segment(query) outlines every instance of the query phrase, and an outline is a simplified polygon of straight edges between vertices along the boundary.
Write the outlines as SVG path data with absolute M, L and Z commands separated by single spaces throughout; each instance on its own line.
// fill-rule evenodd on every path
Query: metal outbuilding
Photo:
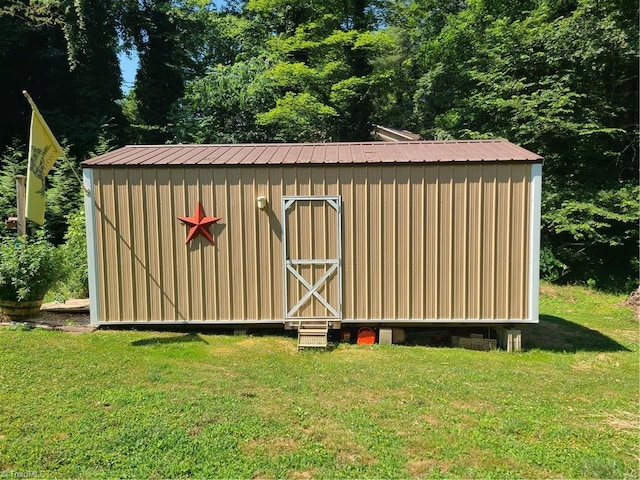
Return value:
M 88 240 L 91 317 L 92 324 L 168 324 L 183 323 L 232 325 L 279 324 L 289 327 L 320 320 L 337 329 L 342 324 L 394 325 L 405 324 L 455 324 L 500 325 L 537 323 L 541 177 L 542 157 L 504 140 L 382 143 L 269 144 L 128 146 L 83 162 Z

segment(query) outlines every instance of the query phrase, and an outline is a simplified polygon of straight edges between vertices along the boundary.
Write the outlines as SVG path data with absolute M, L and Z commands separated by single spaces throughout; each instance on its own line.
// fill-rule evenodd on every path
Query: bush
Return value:
M 67 216 L 68 229 L 65 235 L 65 243 L 62 247 L 64 253 L 66 276 L 65 278 L 68 295 L 74 298 L 84 298 L 88 297 L 88 270 L 84 208 L 81 207 Z
M 63 259 L 60 251 L 45 239 L 44 234 L 40 233 L 32 237 L 4 237 L 0 242 L 0 300 L 19 301 L 27 301 L 42 300 L 47 292 L 63 277 L 64 270 Z
M 26 146 L 15 143 L 15 144 L 6 147 L 0 158 L 0 236 L 3 236 L 9 232 L 5 227 L 5 221 L 8 217 L 17 215 L 16 196 L 16 185 L 15 174 L 26 174 L 27 168 Z

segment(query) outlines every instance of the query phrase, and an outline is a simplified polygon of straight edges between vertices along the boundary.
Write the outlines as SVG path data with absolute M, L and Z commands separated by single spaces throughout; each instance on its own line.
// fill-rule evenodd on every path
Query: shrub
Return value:
M 31 237 L 5 237 L 0 240 L 0 300 L 19 301 L 25 301 L 42 300 L 49 289 L 53 287 L 63 277 L 64 267 L 61 252 L 44 238 L 44 234 L 40 233 Z
M 62 248 L 64 253 L 66 275 L 65 280 L 68 293 L 71 297 L 78 298 L 86 298 L 88 295 L 88 270 L 86 240 L 85 219 L 84 208 L 81 207 L 67 216 L 68 225 L 68 229 L 65 235 L 65 243 Z

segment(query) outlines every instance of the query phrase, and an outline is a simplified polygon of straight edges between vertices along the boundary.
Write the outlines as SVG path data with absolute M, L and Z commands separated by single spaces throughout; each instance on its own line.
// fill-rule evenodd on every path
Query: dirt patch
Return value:
M 612 428 L 617 431 L 621 432 L 630 433 L 636 435 L 640 432 L 640 416 L 637 412 L 617 411 L 613 413 L 609 413 L 609 412 L 597 415 L 590 415 L 593 417 L 598 417 L 602 418 L 602 425 L 606 428 Z
M 439 461 L 435 459 L 421 459 L 419 460 L 412 460 L 407 463 L 407 469 L 413 478 L 422 478 L 429 477 L 436 473 L 444 476 L 449 470 L 451 465 Z
M 550 298 L 555 298 L 558 296 L 557 291 L 556 289 L 550 286 L 545 285 L 541 285 L 539 291 L 540 291 L 540 295 L 546 296 Z
M 302 471 L 293 470 L 288 472 L 289 477 L 294 479 L 298 479 L 305 480 L 315 478 L 315 472 L 314 470 L 310 470 Z
M 243 444 L 242 443 L 241 450 L 245 453 L 250 454 L 254 454 L 257 452 L 270 452 L 271 455 L 285 454 L 302 450 L 301 447 L 294 439 L 287 437 L 264 438 L 261 438 L 250 440 Z
M 355 450 L 351 450 L 349 445 L 345 445 L 345 446 L 336 451 L 336 458 L 338 465 L 344 466 L 349 465 L 358 465 L 373 466 L 377 464 L 378 460 L 370 453 L 364 451 L 363 447 L 359 447 Z
M 621 411 L 614 414 L 610 414 L 606 416 L 606 423 L 618 431 L 622 431 L 636 434 L 640 432 L 640 419 L 637 413 Z
M 610 357 L 611 356 L 601 353 L 593 357 L 589 357 L 588 359 L 582 360 L 572 365 L 572 369 L 578 371 L 601 370 L 605 368 L 618 367 L 619 363 Z
M 428 414 L 424 414 L 419 417 L 427 424 L 437 426 L 442 424 L 442 422 L 437 418 L 432 415 Z
M 1 324 L 6 325 L 22 325 L 31 328 L 42 328 L 52 330 L 59 330 L 68 332 L 81 333 L 90 332 L 96 329 L 90 325 L 90 317 L 87 299 L 74 300 L 63 303 L 55 303 L 44 304 L 38 316 L 28 318 L 22 321 L 16 322 L 9 321 L 3 318 Z
M 630 306 L 633 308 L 636 314 L 636 319 L 640 321 L 640 286 L 623 302 L 623 305 Z

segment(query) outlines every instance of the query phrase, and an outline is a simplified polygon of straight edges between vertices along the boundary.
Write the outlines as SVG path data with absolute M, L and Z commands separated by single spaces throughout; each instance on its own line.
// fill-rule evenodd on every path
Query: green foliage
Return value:
M 78 179 L 79 172 L 73 173 L 76 169 L 74 160 L 70 158 L 68 162 L 60 158 L 54 165 L 46 180 L 47 186 L 46 194 L 44 231 L 48 234 L 54 244 L 62 244 L 67 227 L 67 216 L 82 203 L 82 188 Z M 4 222 L 8 217 L 17 215 L 15 174 L 27 175 L 27 147 L 16 143 L 12 146 L 7 148 L 6 153 L 0 157 L 0 226 L 0 232 L 4 231 Z M 27 220 L 28 228 L 34 228 L 34 224 Z M 102 148 L 109 148 L 103 143 Z
M 214 11 L 210 2 L 195 0 L 167 1 L 147 1 L 125 3 L 122 15 L 122 32 L 126 46 L 136 50 L 140 62 L 135 81 L 133 92 L 128 101 L 135 102 L 135 118 L 133 126 L 133 139 L 143 143 L 165 143 L 173 140 L 174 131 L 171 121 L 174 117 L 174 111 L 185 96 L 186 83 L 190 80 L 205 75 L 210 66 L 218 64 L 227 65 L 233 63 L 252 33 L 245 20 L 230 14 L 222 15 Z M 252 51 L 249 45 L 247 52 Z
M 260 119 L 259 124 L 270 125 L 269 131 L 275 140 L 311 138 L 321 140 L 369 140 L 372 132 L 373 104 L 370 90 L 374 82 L 372 63 L 375 56 L 392 44 L 389 37 L 381 32 L 372 32 L 376 22 L 367 12 L 368 2 L 322 2 L 307 4 L 297 1 L 250 1 L 246 7 L 258 25 L 271 34 L 268 38 L 268 51 L 275 64 L 265 75 L 265 81 L 273 85 L 279 105 L 271 105 L 268 111 L 256 112 Z M 301 114 L 301 98 L 309 99 L 312 103 Z M 284 125 L 288 121 L 296 121 L 302 118 L 303 125 L 298 128 L 294 125 Z M 307 123 L 315 123 L 320 127 L 309 133 Z M 330 129 L 325 128 L 328 116 L 333 116 Z
M 16 189 L 16 175 L 26 175 L 27 165 L 27 151 L 26 146 L 15 143 L 6 148 L 5 154 L 0 156 L 0 236 L 4 236 L 6 232 L 5 227 L 5 222 L 9 217 L 17 215 Z
M 257 114 L 257 123 L 274 132 L 270 135 L 273 140 L 285 142 L 320 142 L 329 138 L 332 125 L 332 119 L 338 115 L 334 109 L 321 103 L 314 97 L 308 93 L 295 94 L 291 92 L 287 92 L 284 97 L 277 100 L 276 107 L 267 112 Z
M 567 266 L 556 258 L 552 250 L 548 247 L 543 247 L 540 252 L 540 276 L 546 280 L 553 281 L 559 280 L 566 272 Z
M 0 300 L 25 301 L 42 300 L 47 292 L 63 277 L 64 272 L 62 255 L 59 250 L 45 239 L 43 233 L 39 232 L 36 236 L 19 238 L 6 236 L 0 240 Z
M 256 122 L 256 112 L 265 111 L 275 103 L 272 93 L 260 76 L 270 65 L 264 59 L 259 58 L 243 62 L 239 62 L 229 66 L 219 65 L 214 67 L 204 76 L 187 84 L 186 93 L 180 104 L 176 113 L 174 132 L 176 142 L 209 143 L 231 143 L 268 141 L 267 133 Z
M 68 218 L 71 213 L 77 210 L 83 201 L 83 190 L 79 180 L 79 173 L 73 164 L 73 160 L 67 161 L 59 159 L 54 166 L 47 178 L 47 183 L 45 211 L 45 223 L 44 228 L 51 235 L 51 240 L 57 245 L 62 243 L 64 239 L 68 224 Z
M 564 4 L 541 2 L 504 8 L 493 2 L 478 0 L 448 18 L 437 35 L 426 42 L 421 52 L 423 73 L 415 93 L 415 113 L 423 135 L 433 138 L 477 138 L 504 137 L 545 156 L 543 191 L 543 271 L 560 281 L 584 281 L 594 279 L 599 287 L 616 290 L 628 288 L 637 281 L 638 195 L 637 185 L 638 117 L 637 26 L 623 19 L 637 16 L 637 5 L 623 3 L 604 6 L 590 0 Z
M 640 208 L 640 186 L 623 185 L 620 189 L 589 192 L 582 196 L 574 192 L 571 200 L 563 200 L 561 204 L 549 210 L 546 216 L 547 224 L 558 234 L 565 233 L 577 241 L 588 243 L 598 243 L 613 247 L 619 246 L 638 238 L 637 214 Z M 614 228 L 618 225 L 624 228 Z
M 309 89 L 315 89 L 318 85 L 318 71 L 301 62 L 288 63 L 280 62 L 264 73 L 264 78 L 270 87 L 287 93 L 296 92 L 304 92 Z
M 409 129 L 431 139 L 504 137 L 544 156 L 542 239 L 544 276 L 561 281 L 594 283 L 601 288 L 619 290 L 637 282 L 638 248 L 637 179 L 638 150 L 638 2 L 585 0 L 530 0 L 504 3 L 491 0 L 329 1 L 260 0 L 213 2 L 202 0 L 59 0 L 30 2 L 7 0 L 0 8 L 0 64 L 6 67 L 0 79 L 0 99 L 4 113 L 0 119 L 0 221 L 16 208 L 12 175 L 21 171 L 25 157 L 18 146 L 26 144 L 30 109 L 19 91 L 28 89 L 59 140 L 77 161 L 126 143 L 190 143 L 370 140 L 373 124 Z M 68 216 L 80 199 L 69 181 L 70 173 L 59 161 L 51 178 L 46 228 L 56 243 L 62 242 Z M 117 55 L 122 51 L 135 51 L 141 60 L 134 89 L 122 100 Z
M 390 126 L 411 131 L 417 131 L 413 99 L 416 84 L 415 71 L 416 62 L 413 58 L 415 47 L 411 42 L 406 26 L 399 27 L 391 25 L 384 31 L 386 48 L 378 52 L 371 62 L 373 73 L 370 88 L 374 109 L 373 120 L 377 125 Z
M 627 292 L 633 291 L 637 287 L 638 257 L 638 239 L 640 235 L 638 220 L 638 213 L 640 209 L 640 187 L 628 184 L 616 189 L 598 190 L 574 190 L 570 192 L 555 191 L 550 187 L 543 204 L 544 243 L 555 246 L 553 250 L 555 261 L 562 266 L 562 274 L 556 273 L 546 278 L 572 282 L 585 282 L 589 280 L 599 288 Z
M 0 147 L 17 137 L 23 144 L 27 142 L 30 108 L 21 93 L 23 89 L 28 90 L 60 143 L 66 138 L 72 156 L 83 157 L 94 145 L 101 132 L 108 131 L 116 146 L 123 144 L 125 131 L 124 118 L 116 101 L 121 96 L 120 85 L 121 77 L 117 58 L 118 42 L 115 13 L 117 0 L 99 2 L 91 0 L 60 0 L 29 2 L 9 0 L 0 7 L 0 29 L 4 32 L 0 47 L 0 62 L 3 66 L 3 74 L 0 80 L 0 100 L 3 105 L 4 114 L 0 120 Z M 41 81 L 45 75 L 47 82 Z
M 0 37 L 0 64 L 2 68 L 0 79 L 0 102 L 4 114 L 0 118 L 0 148 L 10 145 L 18 137 L 24 144 L 29 123 L 29 107 L 21 93 L 23 89 L 29 89 L 37 102 L 58 107 L 71 100 L 69 91 L 65 92 L 62 87 L 63 83 L 69 84 L 71 80 L 68 70 L 64 38 L 53 17 L 53 5 L 37 1 L 38 9 L 35 2 L 23 2 L 11 0 L 0 5 L 0 29 L 3 33 Z M 47 72 L 47 82 L 38 81 L 42 72 Z
M 81 156 L 93 146 L 104 131 L 103 126 L 107 125 L 116 145 L 123 144 L 126 125 L 125 119 L 117 101 L 122 96 L 121 89 L 122 78 L 117 57 L 119 40 L 116 27 L 118 22 L 117 15 L 118 0 L 75 0 L 71 2 L 67 0 L 62 2 L 65 9 L 65 16 L 62 26 L 67 43 L 67 48 L 70 70 L 73 76 L 74 97 L 77 111 L 62 123 L 77 122 L 93 123 L 92 128 L 69 128 L 65 130 L 74 136 L 83 131 L 91 137 L 83 143 L 72 141 L 74 147 L 82 147 L 72 149 L 73 154 Z
M 88 273 L 87 250 L 85 220 L 84 208 L 80 207 L 75 211 L 68 215 L 68 227 L 65 237 L 65 243 L 60 247 L 65 260 L 65 285 L 69 296 L 73 298 L 88 298 Z
M 144 143 L 161 144 L 168 140 L 168 132 L 163 128 L 167 123 L 172 108 L 184 92 L 184 51 L 179 44 L 180 17 L 174 14 L 170 0 L 141 2 L 136 33 L 136 46 L 138 50 L 140 64 L 136 76 L 134 87 L 138 104 L 138 112 L 144 123 L 150 127 L 141 132 Z

